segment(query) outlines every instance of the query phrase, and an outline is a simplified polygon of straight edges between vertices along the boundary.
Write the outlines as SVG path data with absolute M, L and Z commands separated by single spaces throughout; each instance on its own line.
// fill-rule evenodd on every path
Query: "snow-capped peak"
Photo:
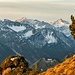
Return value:
M 16 22 L 22 22 L 27 18 L 23 17 L 21 18 L 16 20 Z
M 65 26 L 69 26 L 70 23 L 69 22 L 62 19 L 59 19 L 52 24 L 57 27 Z

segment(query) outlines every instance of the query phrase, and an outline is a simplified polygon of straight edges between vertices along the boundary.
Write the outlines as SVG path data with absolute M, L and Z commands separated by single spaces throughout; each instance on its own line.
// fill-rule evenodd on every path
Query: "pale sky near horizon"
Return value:
M 22 17 L 25 17 L 29 19 L 38 19 L 38 20 L 50 22 L 55 21 L 58 19 L 62 18 L 63 19 L 70 21 L 70 16 L 71 14 L 75 16 L 75 0 L 0 0 L 0 19 L 5 19 L 5 18 L 13 20 L 15 20 Z
M 46 1 L 44 2 L 51 1 L 51 2 L 58 1 L 69 2 L 75 2 L 75 0 L 0 0 L 0 2 L 17 2 L 22 1 L 20 2 L 25 1 Z

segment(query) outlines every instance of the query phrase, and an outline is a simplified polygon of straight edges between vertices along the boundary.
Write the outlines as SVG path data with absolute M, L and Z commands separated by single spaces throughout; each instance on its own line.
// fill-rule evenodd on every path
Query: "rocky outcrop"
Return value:
M 51 68 L 55 66 L 56 64 L 60 63 L 60 61 L 56 59 L 52 59 L 40 58 L 39 60 L 29 66 L 32 68 L 35 68 L 33 67 L 37 66 L 38 71 L 45 71 L 49 68 Z
M 71 52 L 73 53 L 70 53 L 63 58 L 65 59 L 62 59 L 62 62 L 66 60 L 74 55 L 75 55 L 75 52 Z
M 47 71 L 40 74 L 38 75 L 75 75 L 75 55 L 73 55 L 73 56 L 69 58 L 62 63 L 57 65 L 53 68 L 48 69 Z

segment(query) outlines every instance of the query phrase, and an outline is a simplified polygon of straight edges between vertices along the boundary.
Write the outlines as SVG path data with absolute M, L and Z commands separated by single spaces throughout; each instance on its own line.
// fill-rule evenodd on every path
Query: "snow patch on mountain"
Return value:
M 49 31 L 47 35 L 45 38 L 45 40 L 49 43 L 47 44 L 53 43 L 57 43 L 57 39 L 53 36 L 53 32 L 52 31 L 50 35 Z
M 40 29 L 45 28 L 45 24 L 44 26 L 39 26 L 37 23 L 35 26 L 35 29 Z
M 3 34 L 3 37 L 6 38 L 7 36 Z
M 18 32 L 24 30 L 26 30 L 26 27 L 24 26 L 19 25 L 21 26 L 16 26 L 12 25 L 14 26 L 8 26 L 8 28 L 10 28 L 15 31 Z
M 61 33 L 64 33 L 68 38 L 71 34 L 70 33 L 70 30 L 69 29 L 65 29 L 61 31 L 63 32 Z
M 26 39 L 32 36 L 33 34 L 32 30 L 29 31 L 22 36 L 23 37 L 27 38 Z

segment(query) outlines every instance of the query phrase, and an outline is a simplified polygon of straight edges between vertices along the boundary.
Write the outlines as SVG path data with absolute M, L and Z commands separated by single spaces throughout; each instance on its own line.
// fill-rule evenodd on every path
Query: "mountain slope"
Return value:
M 74 52 L 75 50 L 74 51 L 75 46 L 75 42 L 65 34 L 62 32 L 58 30 L 58 28 L 46 22 L 37 20 L 27 19 L 23 19 L 18 22 L 18 19 L 17 21 L 13 21 L 6 19 L 2 20 L 4 21 L 0 21 L 0 39 L 1 43 L 5 45 L 11 49 L 11 51 L 15 52 L 15 54 L 22 55 L 24 55 L 29 62 L 32 63 L 39 59 L 44 57 L 47 58 L 52 58 L 61 59 L 67 54 L 71 52 Z M 63 31 L 63 28 L 62 29 Z
M 2 62 L 7 56 L 11 55 L 15 55 L 15 51 L 14 53 L 11 48 L 5 45 L 0 42 L 0 62 Z

